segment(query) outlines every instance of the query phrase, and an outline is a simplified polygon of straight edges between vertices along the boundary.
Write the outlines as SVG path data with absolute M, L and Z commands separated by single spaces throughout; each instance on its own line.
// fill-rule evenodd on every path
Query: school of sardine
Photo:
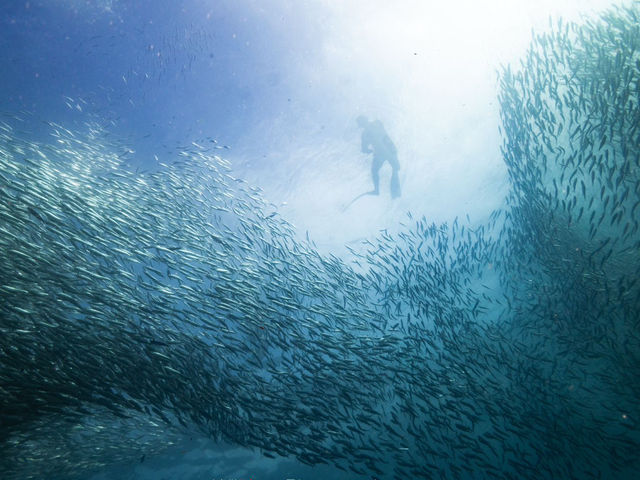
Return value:
M 319 254 L 311 241 L 303 241 L 257 189 L 232 176 L 227 162 L 195 144 L 153 172 L 129 172 L 100 128 L 89 123 L 81 133 L 50 122 L 51 141 L 35 141 L 20 133 L 8 118 L 0 126 L 0 472 L 2 479 L 78 478 L 115 463 L 134 462 L 159 452 L 193 432 L 262 451 L 267 456 L 290 456 L 310 465 L 328 463 L 362 478 L 452 478 L 533 479 L 632 478 L 640 465 L 640 9 L 636 2 L 579 25 L 554 21 L 550 33 L 535 35 L 520 68 L 505 67 L 499 74 L 503 146 L 511 187 L 504 209 L 494 212 L 484 226 L 460 219 L 439 226 L 408 215 L 400 229 L 354 249 L 350 260 Z

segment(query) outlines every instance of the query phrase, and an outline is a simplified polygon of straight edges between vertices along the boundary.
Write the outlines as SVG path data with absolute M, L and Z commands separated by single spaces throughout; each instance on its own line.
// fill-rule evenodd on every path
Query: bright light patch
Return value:
M 267 169 L 242 173 L 261 185 L 274 202 L 289 202 L 284 214 L 298 226 L 302 235 L 307 229 L 312 237 L 334 252 L 345 243 L 374 235 L 382 228 L 396 229 L 407 211 L 436 223 L 470 215 L 473 221 L 483 222 L 492 210 L 502 206 L 507 185 L 505 168 L 500 153 L 498 90 L 497 73 L 502 65 L 511 64 L 517 70 L 531 40 L 532 30 L 540 34 L 550 29 L 549 20 L 577 21 L 611 5 L 611 0 L 571 1 L 488 1 L 429 2 L 424 0 L 374 1 L 325 0 L 312 5 L 323 19 L 322 37 L 317 38 L 308 55 L 285 65 L 292 102 L 284 108 L 278 118 L 270 118 L 259 127 Z M 371 186 L 370 159 L 359 151 L 360 133 L 354 121 L 359 113 L 381 120 L 398 149 L 402 198 L 390 200 L 387 164 L 381 171 L 381 197 L 364 197 L 346 211 L 344 205 Z

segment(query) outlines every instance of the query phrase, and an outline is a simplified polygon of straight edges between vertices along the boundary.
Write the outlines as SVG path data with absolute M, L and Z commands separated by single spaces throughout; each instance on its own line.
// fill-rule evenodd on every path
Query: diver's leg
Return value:
M 379 171 L 382 165 L 382 162 L 376 159 L 374 159 L 372 163 L 372 171 L 371 169 L 373 183 L 374 185 L 374 190 L 370 193 L 377 196 L 379 193 Z

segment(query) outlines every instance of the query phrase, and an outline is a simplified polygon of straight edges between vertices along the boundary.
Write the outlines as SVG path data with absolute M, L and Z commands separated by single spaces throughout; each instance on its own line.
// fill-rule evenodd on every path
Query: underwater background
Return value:
M 0 477 L 4 479 L 176 479 L 187 480 L 384 479 L 636 479 L 640 461 L 640 1 L 473 1 L 187 0 L 8 0 L 0 8 Z M 398 159 L 381 158 L 379 195 L 370 195 L 379 146 L 369 155 L 361 117 L 382 128 Z

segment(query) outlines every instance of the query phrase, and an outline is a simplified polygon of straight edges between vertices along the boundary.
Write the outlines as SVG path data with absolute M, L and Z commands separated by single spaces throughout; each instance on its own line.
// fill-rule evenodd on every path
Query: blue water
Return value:
M 503 207 L 509 184 L 502 156 L 495 71 L 501 62 L 512 61 L 525 52 L 530 29 L 554 11 L 528 9 L 513 28 L 514 39 L 503 49 L 485 50 L 472 36 L 492 29 L 469 28 L 465 10 L 474 8 L 467 2 L 445 12 L 435 3 L 431 11 L 415 2 L 400 3 L 398 16 L 389 16 L 389 8 L 374 2 L 204 1 L 43 0 L 5 2 L 0 9 L 1 115 L 35 141 L 50 142 L 50 121 L 81 132 L 93 123 L 107 131 L 125 170 L 145 172 L 158 170 L 160 162 L 173 160 L 182 149 L 203 146 L 230 162 L 233 174 L 264 190 L 264 196 L 296 229 L 299 239 L 310 237 L 320 252 L 351 260 L 350 248 L 378 235 L 381 230 L 401 231 L 408 211 L 437 223 L 468 215 L 470 225 L 483 225 L 494 209 Z M 310 467 L 290 458 L 267 458 L 259 451 L 238 446 L 219 444 L 195 434 L 162 454 L 125 465 L 109 465 L 87 479 L 273 480 L 377 478 L 347 474 L 329 465 Z M 391 170 L 387 164 L 381 169 L 381 196 L 350 200 L 371 188 L 370 160 L 360 152 L 360 133 L 354 120 L 362 113 L 381 119 L 398 148 L 402 197 L 393 200 L 388 192 Z M 446 26 L 462 24 L 465 28 L 447 35 Z M 610 2 L 590 2 L 604 7 Z

